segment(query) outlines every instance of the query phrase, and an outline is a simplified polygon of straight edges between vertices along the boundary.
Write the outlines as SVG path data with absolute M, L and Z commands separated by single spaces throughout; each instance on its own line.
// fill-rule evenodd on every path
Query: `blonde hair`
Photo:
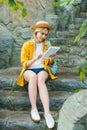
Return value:
M 49 31 L 47 28 L 42 28 L 44 27 L 35 29 L 34 33 L 33 38 L 36 36 L 37 32 L 39 32 L 45 29 L 47 29 Z

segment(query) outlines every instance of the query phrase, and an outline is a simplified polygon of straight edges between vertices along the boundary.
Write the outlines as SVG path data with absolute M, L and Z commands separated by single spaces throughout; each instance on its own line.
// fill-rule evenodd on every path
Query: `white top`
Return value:
M 37 60 L 28 68 L 30 69 L 39 68 L 43 68 L 44 66 L 42 59 L 43 58 L 41 58 Z M 37 56 L 42 53 L 43 53 L 43 43 L 36 43 L 36 47 L 35 52 L 33 57 Z

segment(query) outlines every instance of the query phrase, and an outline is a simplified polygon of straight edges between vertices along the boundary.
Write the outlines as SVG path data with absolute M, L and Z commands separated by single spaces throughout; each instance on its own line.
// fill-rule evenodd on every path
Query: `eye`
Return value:
M 49 33 L 46 34 L 42 32 L 41 35 L 43 35 L 47 36 L 48 34 Z

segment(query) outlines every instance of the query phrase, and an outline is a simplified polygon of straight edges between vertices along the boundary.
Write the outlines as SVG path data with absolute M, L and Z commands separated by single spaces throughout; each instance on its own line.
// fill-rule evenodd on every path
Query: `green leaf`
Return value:
M 8 0 L 8 5 L 11 7 L 15 6 L 16 4 L 14 0 Z
M 84 71 L 82 72 L 87 73 L 87 61 L 80 67 L 79 68 L 79 74 L 81 70 L 82 71 Z
M 17 5 L 18 4 L 23 7 L 24 7 L 24 3 L 19 1 L 17 1 Z
M 16 5 L 11 8 L 16 11 L 19 9 L 18 5 Z
M 77 88 L 75 91 L 76 93 L 82 91 L 80 90 L 84 90 L 81 88 Z
M 0 0 L 0 2 L 1 2 L 5 3 L 9 1 L 7 0 Z
M 74 4 L 76 2 L 77 2 L 77 0 L 58 0 L 58 2 L 53 2 L 53 4 L 51 5 L 56 6 L 64 6 L 64 7 Z M 80 1 L 78 0 L 78 1 L 78 2 Z
M 75 38 L 74 43 L 78 43 L 83 36 L 85 36 L 86 33 L 87 35 L 87 20 L 86 18 L 81 26 L 78 34 Z
M 61 0 L 57 2 L 53 2 L 53 4 L 51 5 L 56 6 L 64 6 L 65 7 L 69 5 L 74 3 L 76 0 Z
M 24 8 L 23 7 L 22 14 L 23 19 L 27 14 L 27 10 Z
M 80 37 L 77 35 L 75 38 L 74 43 L 78 43 L 80 41 Z
M 55 6 L 59 6 L 64 2 L 61 1 L 57 1 L 59 2 L 53 2 L 53 4 L 51 5 Z
M 80 79 L 83 83 L 85 78 L 85 73 L 82 71 L 80 71 Z
M 4 3 L 8 2 L 8 0 L 3 0 Z
M 67 0 L 67 6 L 68 5 L 72 4 L 77 0 Z M 65 0 L 65 1 L 66 1 L 66 0 Z

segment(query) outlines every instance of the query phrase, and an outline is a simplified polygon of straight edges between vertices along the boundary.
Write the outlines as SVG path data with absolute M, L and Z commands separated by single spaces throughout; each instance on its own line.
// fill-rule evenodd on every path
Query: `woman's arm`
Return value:
M 39 54 L 39 55 L 28 61 L 26 65 L 27 67 L 27 68 L 31 66 L 35 61 L 42 57 L 42 54 Z

